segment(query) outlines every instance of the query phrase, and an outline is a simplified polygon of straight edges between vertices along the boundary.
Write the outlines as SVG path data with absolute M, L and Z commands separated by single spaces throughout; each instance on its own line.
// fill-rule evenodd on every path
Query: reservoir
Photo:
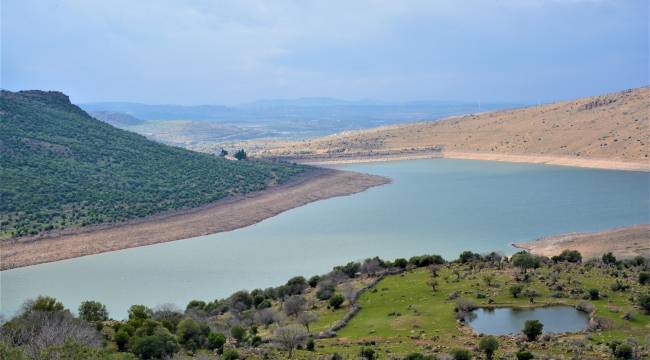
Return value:
M 136 304 L 155 305 L 172 302 L 182 308 L 192 299 L 211 300 L 224 297 L 238 290 L 281 285 L 294 275 L 308 276 L 327 272 L 335 265 L 374 256 L 390 259 L 432 253 L 454 260 L 463 249 L 477 252 L 500 251 L 508 255 L 516 251 L 510 244 L 568 232 L 595 231 L 649 222 L 649 173 L 585 169 L 567 167 L 468 160 L 432 159 L 379 163 L 341 165 L 336 168 L 388 176 L 394 183 L 349 196 L 329 199 L 293 209 L 246 228 L 184 240 L 118 251 L 0 272 L 1 311 L 4 316 L 12 316 L 24 301 L 40 294 L 54 296 L 74 311 L 82 300 L 96 300 L 106 304 L 111 316 L 117 319 L 125 318 L 129 305 Z

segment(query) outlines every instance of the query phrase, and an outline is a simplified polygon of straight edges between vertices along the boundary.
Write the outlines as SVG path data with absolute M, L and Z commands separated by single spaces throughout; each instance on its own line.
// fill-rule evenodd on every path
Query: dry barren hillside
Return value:
M 645 87 L 604 95 L 526 108 L 450 118 L 440 121 L 377 128 L 340 134 L 301 142 L 266 144 L 253 150 L 263 156 L 285 156 L 301 158 L 346 157 L 413 153 L 440 150 L 444 153 L 463 152 L 467 153 L 521 156 L 534 156 L 583 159 L 595 159 L 634 163 L 647 166 L 649 159 L 650 87 Z

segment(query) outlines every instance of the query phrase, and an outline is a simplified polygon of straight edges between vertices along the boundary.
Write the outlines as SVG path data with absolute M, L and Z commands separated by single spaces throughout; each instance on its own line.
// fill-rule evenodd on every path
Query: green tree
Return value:
M 36 300 L 31 304 L 30 310 L 33 311 L 52 312 L 61 311 L 65 310 L 63 304 L 52 297 L 46 296 L 38 296 Z
M 158 359 L 170 356 L 178 351 L 180 347 L 175 337 L 165 328 L 161 326 L 158 326 L 151 335 L 136 336 L 131 339 L 129 346 L 132 352 L 142 359 Z
M 234 157 L 238 160 L 245 160 L 247 159 L 247 155 L 245 151 L 243 149 L 239 149 L 234 155 Z
M 479 343 L 479 349 L 486 354 L 486 358 L 489 360 L 492 360 L 495 351 L 498 349 L 499 345 L 498 341 L 495 337 L 491 336 L 486 336 L 482 338 L 481 339 Z
M 144 305 L 133 305 L 129 308 L 128 312 L 128 316 L 129 320 L 144 320 L 148 319 L 152 317 L 153 311 L 149 308 Z
M 561 261 L 565 261 L 573 263 L 580 263 L 582 260 L 582 256 L 580 252 L 576 250 L 564 250 L 559 256 L 559 260 Z
M 208 334 L 207 343 L 207 347 L 212 350 L 218 349 L 222 349 L 223 346 L 226 342 L 226 338 L 224 334 L 220 333 L 211 332 Z
M 224 157 L 228 155 L 228 151 L 226 151 L 226 150 L 222 148 L 219 155 L 220 157 Z
M 207 336 L 209 332 L 209 328 L 206 326 L 203 327 L 191 318 L 186 318 L 179 322 L 176 333 L 179 343 L 188 350 L 195 351 L 204 345 Z
M 522 269 L 523 273 L 527 273 L 527 269 L 539 268 L 541 262 L 539 257 L 523 251 L 513 255 L 511 259 L 514 266 L 518 267 Z
M 113 340 L 118 348 L 119 351 L 126 351 L 127 347 L 128 344 L 131 336 L 129 334 L 126 329 L 120 329 L 113 334 Z
M 522 331 L 527 337 L 528 341 L 535 341 L 539 335 L 541 335 L 543 331 L 543 324 L 538 320 L 527 320 L 524 325 L 524 327 Z
M 338 310 L 345 300 L 343 296 L 342 295 L 337 293 L 338 294 L 334 294 L 329 300 L 329 305 L 333 308 Z
M 601 260 L 602 258 L 603 263 L 608 264 L 615 264 L 617 260 L 615 256 L 611 253 L 613 252 L 609 252 L 604 254 L 603 253 Z
M 79 314 L 79 317 L 86 321 L 91 322 L 103 321 L 108 320 L 108 312 L 106 306 L 96 301 L 83 301 L 80 305 L 78 310 Z

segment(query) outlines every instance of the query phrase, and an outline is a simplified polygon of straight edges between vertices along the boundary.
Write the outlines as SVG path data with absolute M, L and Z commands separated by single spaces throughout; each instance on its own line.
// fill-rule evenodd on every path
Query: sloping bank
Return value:
M 129 248 L 143 246 L 233 230 L 253 224 L 288 210 L 319 200 L 358 193 L 372 187 L 389 183 L 390 179 L 379 176 L 329 169 L 317 168 L 297 177 L 288 183 L 249 195 L 229 198 L 198 208 L 152 217 L 108 227 L 81 230 L 77 232 L 28 241 L 11 241 L 0 244 L 0 269 L 4 270 Z

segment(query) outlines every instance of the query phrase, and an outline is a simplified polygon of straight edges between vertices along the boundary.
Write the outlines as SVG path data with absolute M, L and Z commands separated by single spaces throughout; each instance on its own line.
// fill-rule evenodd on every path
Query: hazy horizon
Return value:
M 194 105 L 235 105 L 263 99 L 289 99 L 319 97 L 353 100 L 366 99 L 395 102 L 434 101 L 502 102 L 528 104 L 595 95 L 649 85 L 648 1 L 573 0 L 475 1 L 460 3 L 452 1 L 430 2 L 422 1 L 396 2 L 373 1 L 341 2 L 186 1 L 88 2 L 65 0 L 47 2 L 27 1 L 2 1 L 2 58 L 1 87 L 10 90 L 38 89 L 63 91 L 74 103 L 107 102 Z

